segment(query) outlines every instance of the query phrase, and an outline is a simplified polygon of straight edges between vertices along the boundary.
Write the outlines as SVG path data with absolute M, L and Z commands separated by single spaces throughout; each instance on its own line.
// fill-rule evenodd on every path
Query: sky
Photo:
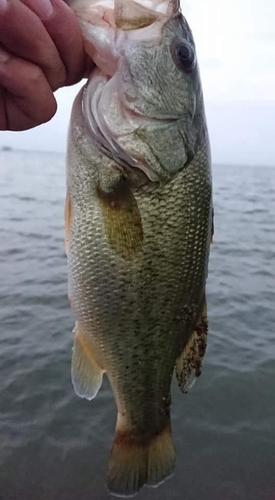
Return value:
M 181 0 L 182 10 L 192 29 L 195 39 L 205 99 L 207 117 L 210 134 L 213 161 L 217 163 L 234 164 L 275 165 L 275 32 L 274 28 L 275 8 L 274 0 L 197 0 Z M 73 87 L 59 90 L 56 94 L 58 105 L 58 112 L 51 122 L 26 132 L 0 132 L 0 146 L 7 145 L 17 148 L 64 152 L 66 148 L 66 137 L 72 101 L 82 84 Z

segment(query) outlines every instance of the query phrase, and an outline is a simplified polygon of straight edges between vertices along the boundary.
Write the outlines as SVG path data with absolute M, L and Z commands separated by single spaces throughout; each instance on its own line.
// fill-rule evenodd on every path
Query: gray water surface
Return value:
M 63 211 L 65 191 L 64 156 L 55 154 L 12 152 L 0 152 L 0 159 L 0 405 L 0 500 L 107 500 L 109 496 L 104 487 L 104 478 L 115 425 L 116 413 L 112 395 L 106 380 L 95 401 L 83 401 L 74 394 L 70 379 L 70 362 L 73 337 L 72 330 L 74 322 L 67 301 L 67 273 L 63 239 Z M 137 498 L 145 500 L 275 500 L 275 251 L 275 168 L 216 166 L 214 170 L 215 212 L 215 242 L 212 248 L 207 294 L 210 325 L 208 348 L 201 377 L 188 396 L 182 395 L 174 380 L 172 412 L 173 434 L 177 450 L 177 468 L 174 476 L 157 490 L 143 489 Z

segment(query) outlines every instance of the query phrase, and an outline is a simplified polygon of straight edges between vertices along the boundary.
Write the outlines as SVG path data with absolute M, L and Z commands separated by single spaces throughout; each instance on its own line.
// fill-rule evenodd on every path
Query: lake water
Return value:
M 112 395 L 106 380 L 96 399 L 90 403 L 75 396 L 70 379 L 70 362 L 73 337 L 73 318 L 67 302 L 67 272 L 63 241 L 63 210 L 65 190 L 64 155 L 20 152 L 0 152 L 0 159 L 0 382 L 0 500 L 107 500 L 109 496 L 104 487 L 104 477 L 114 430 L 116 412 Z M 212 249 L 207 293 L 210 325 L 208 348 L 201 377 L 188 396 L 182 395 L 174 380 L 172 412 L 173 434 L 177 450 L 177 468 L 174 477 L 156 490 L 143 489 L 138 498 L 145 500 L 275 500 L 275 207 L 275 169 L 262 167 L 215 166 L 214 172 L 215 210 L 215 241 Z

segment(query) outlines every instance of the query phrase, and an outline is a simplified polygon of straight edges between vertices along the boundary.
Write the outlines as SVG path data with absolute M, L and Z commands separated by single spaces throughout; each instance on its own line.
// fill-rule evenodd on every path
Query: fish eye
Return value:
M 180 41 L 175 42 L 172 47 L 172 54 L 174 61 L 178 68 L 188 73 L 192 72 L 196 64 L 196 56 L 195 51 L 191 44 L 186 41 Z

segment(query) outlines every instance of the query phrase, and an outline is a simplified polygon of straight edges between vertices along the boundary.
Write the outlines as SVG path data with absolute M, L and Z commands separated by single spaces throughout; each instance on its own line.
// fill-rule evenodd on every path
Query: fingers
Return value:
M 4 11 L 0 9 L 0 44 L 8 51 L 19 57 L 38 65 L 43 71 L 53 90 L 65 85 L 70 85 L 77 82 L 83 77 L 86 60 L 81 32 L 78 21 L 72 11 L 63 0 L 41 0 L 7 0 L 7 7 Z
M 52 92 L 65 85 L 69 85 L 80 81 L 86 74 L 91 65 L 87 65 L 82 36 L 78 21 L 73 13 L 63 0 L 0 0 L 0 130 L 22 130 L 36 126 L 47 121 L 56 113 L 56 102 Z
M 38 66 L 11 55 L 0 49 L 0 130 L 12 130 L 16 131 L 29 129 L 50 120 L 55 113 L 57 105 L 51 89 L 42 71 Z
M 41 17 L 42 22 L 58 51 L 60 58 L 65 66 L 66 74 L 64 85 L 70 85 L 79 81 L 83 78 L 86 59 L 84 48 L 83 39 L 78 20 L 73 12 L 66 4 L 63 0 L 51 0 L 53 10 L 51 14 L 47 16 Z M 44 5 L 45 0 L 22 0 L 26 6 L 34 12 L 38 12 L 38 6 Z
M 66 71 L 63 63 L 55 46 L 42 22 L 28 7 L 18 0 L 9 0 L 7 9 L 0 16 L 0 44 L 9 52 L 19 57 L 35 64 L 42 69 L 52 89 L 55 90 L 64 84 L 66 77 Z

